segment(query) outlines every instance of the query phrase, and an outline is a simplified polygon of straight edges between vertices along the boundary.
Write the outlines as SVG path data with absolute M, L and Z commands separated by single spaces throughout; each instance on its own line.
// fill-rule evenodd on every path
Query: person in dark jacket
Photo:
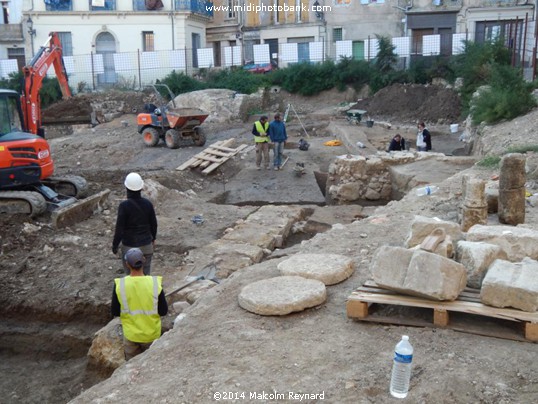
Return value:
M 126 264 L 124 257 L 128 250 L 134 247 L 139 248 L 143 253 L 145 258 L 144 267 L 144 275 L 150 275 L 151 269 L 151 263 L 157 232 L 157 220 L 153 205 L 148 199 L 142 197 L 141 193 L 144 183 L 141 177 L 138 173 L 131 173 L 127 175 L 124 183 L 127 193 L 127 200 L 121 202 L 118 208 L 118 212 L 114 236 L 112 246 L 112 253 L 117 254 L 121 242 L 121 254 L 125 272 L 129 274 L 129 269 Z
M 281 121 L 281 117 L 279 113 L 274 114 L 274 120 L 270 123 L 269 127 L 268 132 L 270 139 L 274 146 L 274 170 L 279 170 L 283 162 L 283 149 L 287 139 L 287 134 L 285 124 Z
M 389 146 L 388 151 L 399 151 L 406 150 L 405 144 L 405 140 L 400 134 L 396 134 L 391 141 Z

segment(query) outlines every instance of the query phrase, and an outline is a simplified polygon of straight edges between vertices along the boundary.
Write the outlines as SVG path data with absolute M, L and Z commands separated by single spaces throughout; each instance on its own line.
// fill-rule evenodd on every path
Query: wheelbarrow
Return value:
M 351 109 L 347 111 L 346 112 L 346 118 L 350 124 L 360 124 L 362 117 L 367 111 L 363 110 L 355 109 Z

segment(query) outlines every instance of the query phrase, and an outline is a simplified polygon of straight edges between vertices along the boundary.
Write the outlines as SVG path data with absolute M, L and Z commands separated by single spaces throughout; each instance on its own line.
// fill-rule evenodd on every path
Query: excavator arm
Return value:
M 23 68 L 24 80 L 24 85 L 21 97 L 21 101 L 26 128 L 29 132 L 37 135 L 44 136 L 44 132 L 41 126 L 41 107 L 39 93 L 44 79 L 50 67 L 53 66 L 55 71 L 56 76 L 59 82 L 63 98 L 71 98 L 71 92 L 68 85 L 68 78 L 62 56 L 62 48 L 60 40 L 56 32 L 51 32 L 47 41 L 39 50 L 28 65 Z

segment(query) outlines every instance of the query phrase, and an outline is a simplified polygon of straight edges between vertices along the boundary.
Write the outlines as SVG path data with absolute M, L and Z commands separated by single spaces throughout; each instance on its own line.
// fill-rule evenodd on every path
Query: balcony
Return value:
M 93 0 L 89 0 L 89 9 L 92 11 L 112 11 L 116 10 L 116 0 L 105 0 L 104 2 L 104 6 L 96 6 L 97 2 Z
M 163 2 L 149 0 L 133 0 L 133 10 L 136 11 L 159 11 L 163 9 L 164 7 Z
M 190 11 L 193 13 L 198 14 L 209 17 L 213 17 L 213 8 L 212 10 L 213 3 L 209 1 L 205 0 L 174 0 L 175 10 L 180 11 Z
M 0 43 L 13 42 L 24 42 L 22 24 L 0 24 Z
M 44 0 L 46 6 L 46 10 L 49 11 L 72 11 L 72 1 L 70 0 Z

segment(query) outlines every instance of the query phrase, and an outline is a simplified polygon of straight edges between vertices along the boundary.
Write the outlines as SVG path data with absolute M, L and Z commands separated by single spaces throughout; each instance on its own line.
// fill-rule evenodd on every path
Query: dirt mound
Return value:
M 415 123 L 422 120 L 428 124 L 444 124 L 458 121 L 461 112 L 460 99 L 456 91 L 445 86 L 409 84 L 395 84 L 382 89 L 371 97 L 359 101 L 351 108 L 366 110 L 369 116 L 375 120 L 384 120 Z
M 43 123 L 90 123 L 92 112 L 96 112 L 98 116 L 110 113 L 115 115 L 130 114 L 141 112 L 148 97 L 146 93 L 134 91 L 111 91 L 104 93 L 78 94 L 71 98 L 55 103 L 42 111 Z M 101 118 L 100 122 L 104 122 Z

